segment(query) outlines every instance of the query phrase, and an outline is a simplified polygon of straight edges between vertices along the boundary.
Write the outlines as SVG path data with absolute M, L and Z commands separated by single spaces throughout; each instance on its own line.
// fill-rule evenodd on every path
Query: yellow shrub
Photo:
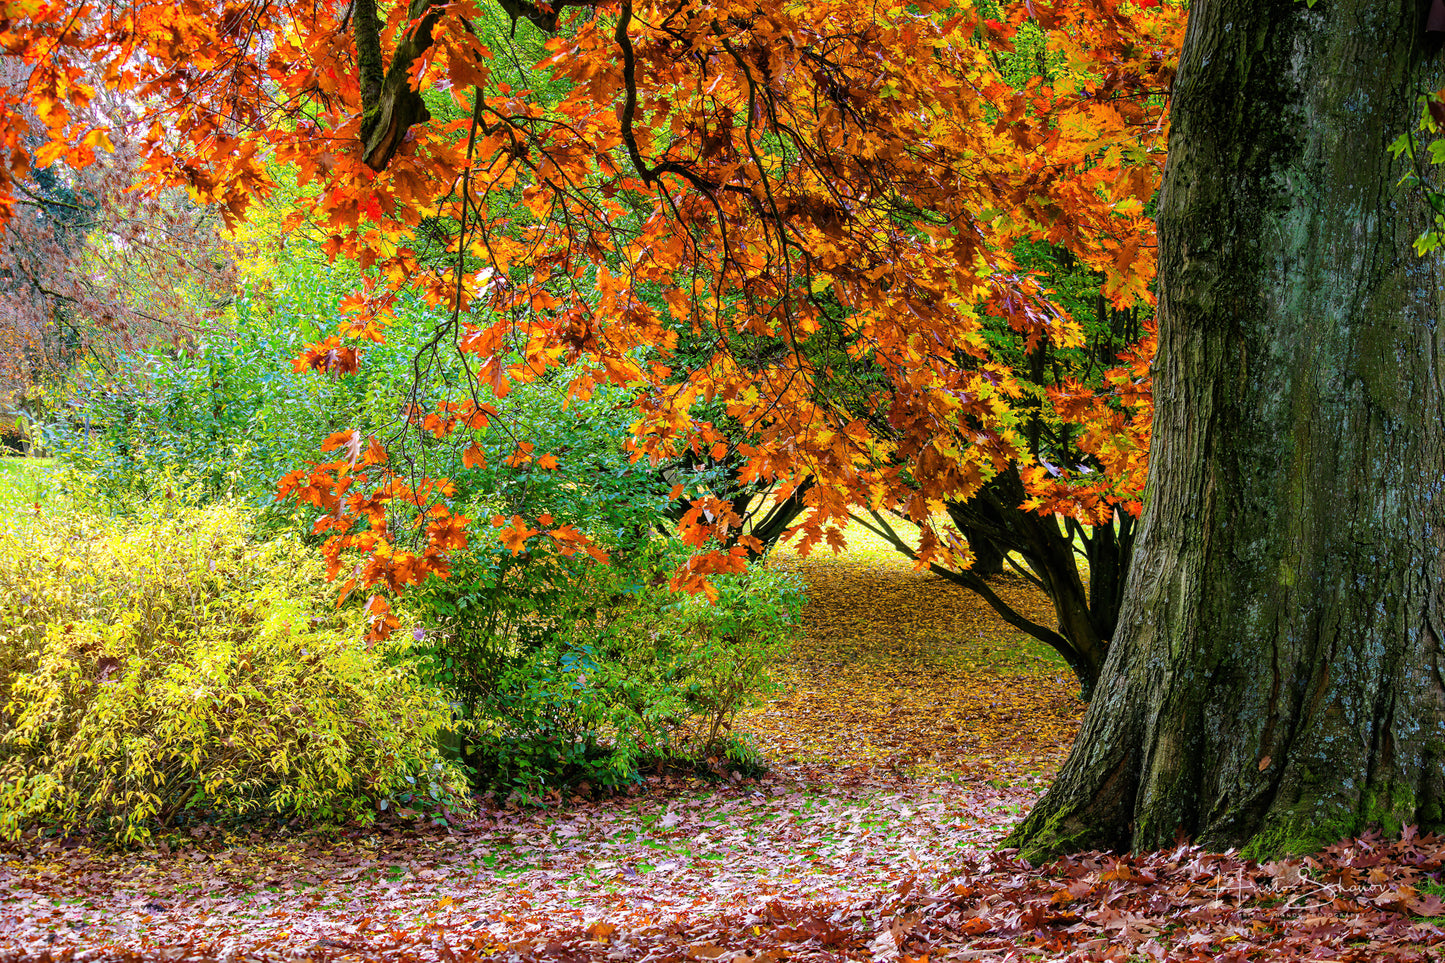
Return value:
M 403 793 L 444 802 L 463 794 L 466 780 L 436 749 L 452 714 L 390 646 L 364 647 L 355 614 L 337 610 L 318 561 L 293 537 L 258 543 L 249 540 L 245 515 L 231 507 L 177 510 L 129 524 L 85 518 L 28 521 L 0 535 L 0 836 L 12 838 L 30 824 L 98 832 L 124 843 L 146 841 L 153 831 L 196 820 L 270 811 L 314 823 L 368 816 L 384 798 Z

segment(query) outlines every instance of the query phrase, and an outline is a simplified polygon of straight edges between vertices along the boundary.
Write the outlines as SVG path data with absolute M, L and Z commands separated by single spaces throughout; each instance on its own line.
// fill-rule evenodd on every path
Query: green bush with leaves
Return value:
M 286 361 L 286 341 L 262 331 L 243 329 L 230 336 L 210 339 L 189 352 L 140 353 L 116 358 L 111 380 L 75 399 L 74 415 L 45 427 L 45 444 L 64 463 L 68 488 L 91 495 L 111 512 L 183 488 L 197 501 L 240 500 L 258 512 L 273 512 L 276 483 L 283 473 L 313 456 L 325 435 L 353 417 L 364 392 L 352 379 L 330 379 L 311 373 L 293 373 Z
M 356 612 L 337 608 L 318 561 L 294 536 L 258 542 L 248 536 L 252 520 L 236 507 L 218 505 L 203 509 L 154 510 L 129 523 L 83 517 L 29 518 L 0 535 L 0 837 L 13 838 L 29 827 L 68 832 L 91 832 L 127 845 L 201 821 L 228 821 L 272 813 L 307 825 L 370 817 L 397 796 L 455 805 L 465 792 L 465 777 L 437 748 L 452 722 L 448 704 L 386 645 L 365 648 Z
M 755 766 L 756 754 L 730 731 L 736 712 L 778 688 L 777 668 L 798 633 L 804 594 L 797 577 L 755 565 L 743 574 L 716 578 L 717 599 L 671 593 L 663 580 L 625 586 L 630 573 L 614 569 L 611 602 L 556 632 L 550 641 L 511 663 L 480 710 L 471 760 L 484 778 L 498 786 L 536 795 L 549 787 L 585 782 L 610 788 L 634 781 L 648 764 Z
M 402 614 L 413 623 L 411 654 L 427 678 L 448 690 L 460 718 L 470 726 L 470 749 L 463 754 L 481 783 L 533 795 L 562 783 L 614 787 L 634 781 L 646 764 L 705 764 L 731 746 L 737 762 L 755 762 L 728 731 L 736 710 L 772 686 L 771 669 L 797 628 L 803 594 L 794 580 L 755 564 L 747 573 L 716 578 L 716 601 L 672 593 L 668 581 L 690 553 L 670 532 L 668 509 L 680 488 L 685 498 L 716 482 L 706 467 L 671 466 L 665 471 L 630 457 L 631 397 L 601 387 L 588 398 L 569 397 L 561 387 L 543 382 L 517 386 L 503 398 L 486 398 L 498 411 L 489 426 L 469 432 L 464 442 L 424 450 L 428 472 L 451 480 L 450 510 L 497 526 L 534 529 L 529 538 L 492 538 L 484 525 L 465 548 L 451 554 L 447 579 L 430 578 L 402 599 Z M 584 534 L 597 554 L 572 550 L 541 532 L 560 527 Z M 410 518 L 392 522 L 392 530 L 408 531 Z M 483 457 L 462 460 L 469 445 Z
M 203 503 L 223 499 L 245 502 L 265 529 L 298 528 L 295 505 L 276 504 L 277 483 L 285 473 L 318 458 L 324 438 L 343 428 L 384 435 L 403 421 L 413 353 L 438 319 L 435 310 L 414 299 L 397 306 L 404 319 L 386 344 L 372 347 L 359 373 L 331 374 L 295 369 L 292 362 L 308 342 L 325 336 L 335 328 L 338 302 L 356 286 L 356 271 L 317 262 L 302 252 L 277 264 L 277 274 L 259 290 L 241 293 L 226 320 L 188 346 L 125 354 L 109 360 L 108 370 L 90 372 L 82 388 L 72 389 L 65 406 L 41 428 L 41 440 L 62 462 L 67 489 L 88 496 L 109 511 L 184 489 L 192 500 Z
M 463 464 L 463 445 L 439 446 L 426 452 L 428 472 L 448 478 L 454 487 L 451 509 L 476 520 L 522 519 L 536 530 L 567 527 L 581 533 L 608 559 L 604 562 L 582 550 L 567 554 L 551 539 L 541 534 L 509 549 L 483 524 L 466 549 L 453 553 L 447 579 L 428 578 L 407 600 L 411 616 L 425 626 L 425 642 L 417 650 L 438 679 L 452 690 L 465 715 L 471 716 L 510 664 L 553 642 L 561 629 L 609 604 L 609 599 L 642 578 L 659 578 L 653 563 L 659 551 L 668 551 L 669 539 L 660 531 L 672 482 L 645 463 L 633 463 L 626 448 L 632 416 L 628 396 L 601 388 L 588 399 L 569 398 L 561 387 L 542 383 L 515 387 L 504 399 L 488 399 L 499 411 L 492 425 L 469 436 L 483 454 L 482 463 Z M 406 531 L 412 519 L 404 518 L 392 524 L 394 530 Z

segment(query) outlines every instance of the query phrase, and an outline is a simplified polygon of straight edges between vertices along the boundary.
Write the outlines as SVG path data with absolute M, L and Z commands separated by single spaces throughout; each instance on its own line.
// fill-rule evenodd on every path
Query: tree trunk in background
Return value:
M 1013 837 L 1029 856 L 1090 847 L 1147 849 L 1172 843 L 1178 831 L 1213 848 L 1241 845 L 1254 854 L 1309 850 L 1375 824 L 1441 827 L 1445 787 L 1445 655 L 1445 399 L 1442 395 L 1442 272 L 1439 254 L 1418 258 L 1410 245 L 1428 222 L 1420 193 L 1396 186 L 1407 167 L 1386 148 L 1420 118 L 1419 94 L 1442 86 L 1438 70 L 1423 54 L 1425 3 L 1403 0 L 1194 0 L 1174 97 L 1169 160 L 1160 208 L 1160 340 L 1149 496 L 1114 641 L 1079 740 L 1057 781 Z
M 983 579 L 1000 575 L 1005 572 L 1006 551 L 998 546 L 976 528 L 960 528 L 960 533 L 967 542 L 974 557 L 970 570 Z
M 945 503 L 952 524 L 966 537 L 977 555 L 979 542 L 991 545 L 1003 571 L 1006 553 L 1015 553 L 1023 564 L 1018 573 L 1044 592 L 1052 602 L 1058 630 L 1036 623 L 1015 612 L 979 578 L 995 573 L 980 567 L 981 555 L 969 570 L 953 570 L 936 564 L 930 567 L 936 573 L 981 595 L 1007 622 L 1057 650 L 1079 678 L 1082 698 L 1090 701 L 1114 635 L 1122 592 L 1122 580 L 1130 563 L 1135 525 L 1133 518 L 1122 517 L 1112 525 L 1086 529 L 1066 518 L 1042 515 L 1022 507 L 1028 497 L 1015 466 L 994 476 L 968 503 Z M 1080 571 L 1077 546 L 1087 552 L 1088 570 Z
M 1091 699 L 1113 636 L 1121 599 L 1123 578 L 1129 566 L 1136 527 L 1134 518 L 1122 515 L 1111 524 L 1087 529 L 1070 519 L 1042 515 L 1021 507 L 1027 497 L 1016 467 L 996 474 L 970 501 L 944 503 L 951 523 L 968 541 L 977 558 L 968 569 L 956 569 L 934 562 L 928 568 L 935 574 L 977 594 L 1008 624 L 1051 647 L 1064 659 L 1079 681 L 1081 699 Z M 998 594 L 984 576 L 995 574 L 991 562 L 1023 578 L 1051 599 L 1058 630 L 1024 615 Z M 917 561 L 916 540 L 906 537 L 883 514 L 872 511 L 852 517 L 908 558 Z M 1088 572 L 1080 572 L 1078 548 L 1087 555 Z M 991 551 L 992 559 L 978 555 L 981 546 Z

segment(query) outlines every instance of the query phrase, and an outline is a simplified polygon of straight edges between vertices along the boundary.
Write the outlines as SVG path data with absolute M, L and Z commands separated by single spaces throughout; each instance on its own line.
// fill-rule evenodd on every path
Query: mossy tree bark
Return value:
M 1179 832 L 1211 847 L 1244 846 L 1253 854 L 1308 850 L 1376 824 L 1445 824 L 1445 654 L 1445 399 L 1442 395 L 1442 266 L 1438 256 L 1418 258 L 1410 245 L 1427 223 L 1423 200 L 1397 184 L 1407 168 L 1386 147 L 1419 120 L 1419 94 L 1441 87 L 1440 70 L 1423 55 L 1425 2 L 1390 0 L 1194 0 L 1172 107 L 1170 154 L 1160 208 L 1160 350 L 1155 365 L 1156 408 L 1148 500 L 1114 641 L 1081 735 L 1055 784 L 1013 836 L 1030 856 L 1091 847 L 1144 849 L 1170 844 Z

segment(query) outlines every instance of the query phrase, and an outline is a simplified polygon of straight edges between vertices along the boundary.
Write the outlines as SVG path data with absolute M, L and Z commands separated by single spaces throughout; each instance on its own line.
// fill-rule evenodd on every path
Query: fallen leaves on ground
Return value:
M 1036 870 L 1009 852 L 987 852 L 1032 802 L 1073 738 L 1080 708 L 1060 667 L 959 590 L 888 562 L 785 558 L 813 583 L 809 639 L 794 653 L 791 693 L 742 720 L 777 765 L 761 780 L 651 779 L 631 796 L 541 808 L 487 807 L 472 821 L 424 829 L 400 822 L 324 837 L 267 838 L 130 854 L 96 854 L 70 841 L 33 842 L 0 853 L 0 960 L 143 960 L 494 961 L 498 963 L 761 963 L 849 960 L 901 963 L 953 960 L 1441 960 L 1445 845 L 1433 838 L 1355 841 L 1309 859 L 1259 865 L 1189 847 L 1131 858 L 1087 853 Z M 1020 605 L 1042 604 L 1019 583 Z
M 770 758 L 804 765 L 872 765 L 904 774 L 1041 783 L 1058 768 L 1076 736 L 1084 706 L 1076 697 L 1080 686 L 1059 655 L 1011 627 L 974 594 L 928 572 L 915 572 L 896 554 L 871 554 L 850 534 L 850 557 L 782 555 L 778 563 L 801 573 L 809 586 L 806 643 L 799 646 L 787 669 L 789 687 L 783 698 L 743 715 L 737 726 L 755 736 Z M 1046 596 L 1017 577 L 993 579 L 995 590 L 1025 616 L 1052 625 L 1052 610 Z
M 877 795 L 853 802 L 774 785 L 726 789 L 719 797 L 652 798 L 629 812 L 605 805 L 551 813 L 494 813 L 460 835 L 363 840 L 327 850 L 292 844 L 235 852 L 178 854 L 162 860 L 94 861 L 87 875 L 76 875 L 76 858 L 53 847 L 6 864 L 2 959 L 36 959 L 47 951 L 78 960 L 139 959 L 489 960 L 498 963 L 608 963 L 612 961 L 816 961 L 849 959 L 909 963 L 927 960 L 1250 961 L 1305 959 L 1420 961 L 1441 959 L 1441 881 L 1445 840 L 1411 835 L 1387 844 L 1377 837 L 1340 844 L 1313 858 L 1258 864 L 1189 847 L 1129 858 L 1089 852 L 1036 869 L 1007 852 L 987 854 L 959 849 L 1013 801 L 984 793 L 973 812 L 955 810 L 958 801 L 916 791 Z
M 684 931 L 702 918 L 744 913 L 768 900 L 836 906 L 859 906 L 901 881 L 929 876 L 992 840 L 1028 801 L 1019 791 L 987 789 L 963 799 L 944 788 L 906 785 L 887 792 L 865 785 L 814 787 L 772 779 L 721 788 L 660 780 L 639 797 L 548 809 L 495 809 L 447 834 L 361 837 L 335 846 L 300 840 L 249 848 L 130 857 L 103 857 L 67 851 L 56 844 L 6 863 L 0 877 L 0 945 L 40 950 L 50 943 L 147 949 L 210 944 L 217 955 L 245 947 L 281 953 L 313 952 L 327 940 L 399 940 L 424 947 L 431 932 L 450 934 L 480 953 L 582 933 L 596 921 L 630 934 Z

